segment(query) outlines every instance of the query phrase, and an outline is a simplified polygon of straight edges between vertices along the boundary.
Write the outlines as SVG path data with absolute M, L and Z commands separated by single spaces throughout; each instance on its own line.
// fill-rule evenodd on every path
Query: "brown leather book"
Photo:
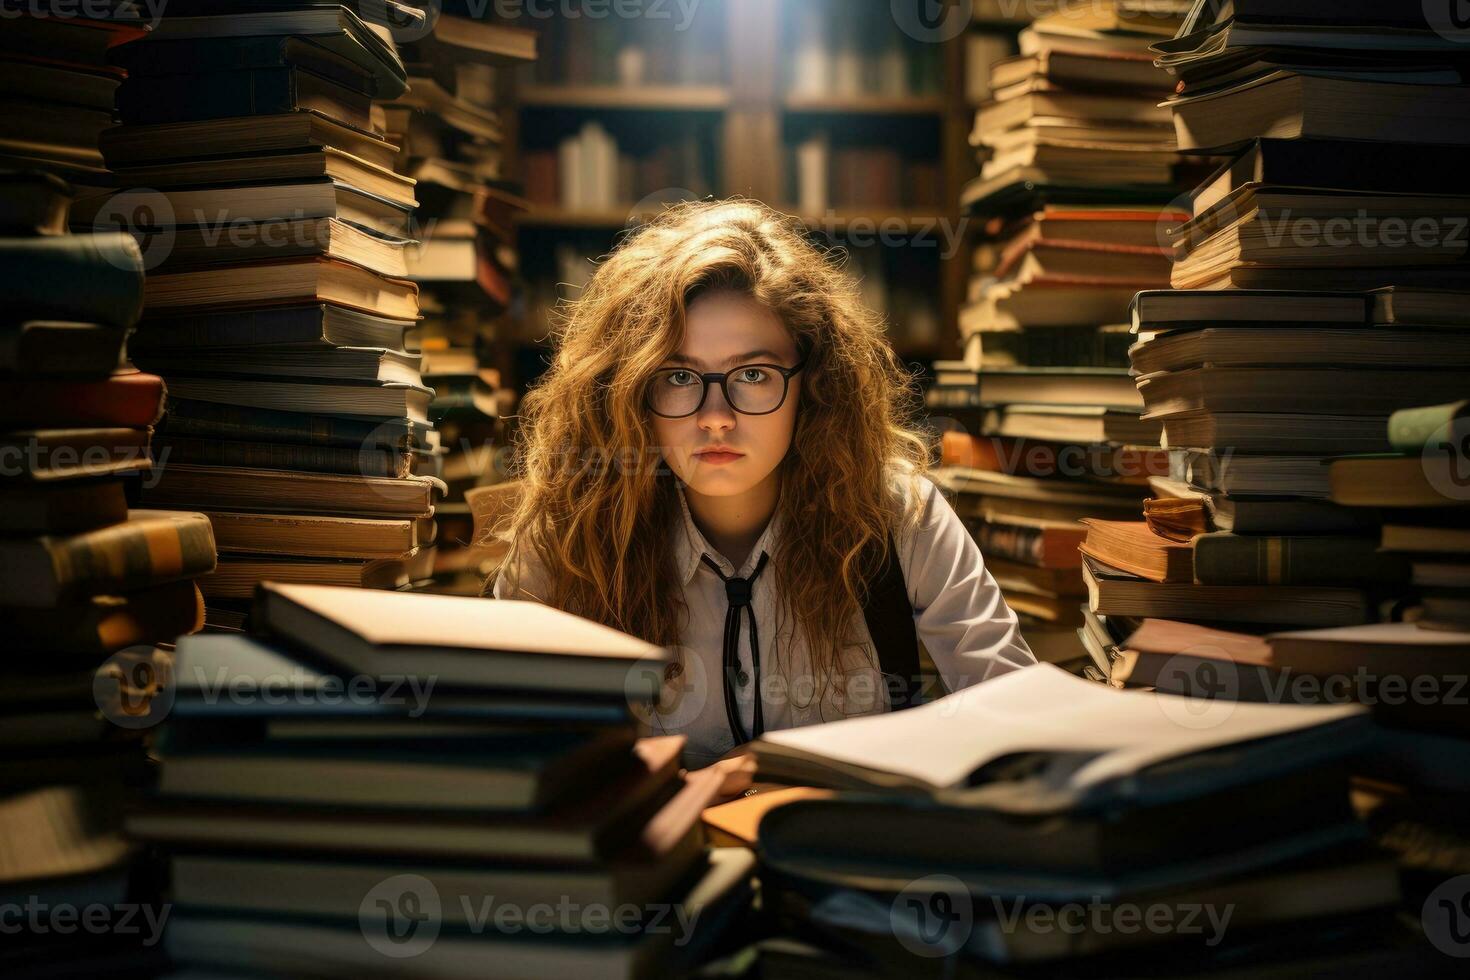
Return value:
M 1156 582 L 1193 582 L 1193 551 L 1189 545 L 1155 534 L 1146 522 L 1084 519 L 1089 531 L 1080 551 L 1108 565 Z

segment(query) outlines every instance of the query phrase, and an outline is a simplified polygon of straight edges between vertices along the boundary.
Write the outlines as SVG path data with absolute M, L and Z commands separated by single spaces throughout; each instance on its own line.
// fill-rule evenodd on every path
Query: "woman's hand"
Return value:
M 712 804 L 725 802 L 741 796 L 752 786 L 756 770 L 756 758 L 746 747 L 739 747 L 706 768 L 722 773 L 723 779 L 717 798 Z

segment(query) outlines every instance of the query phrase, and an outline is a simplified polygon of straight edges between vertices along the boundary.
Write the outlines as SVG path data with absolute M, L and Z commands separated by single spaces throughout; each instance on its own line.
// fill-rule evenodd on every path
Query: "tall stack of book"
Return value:
M 1364 845 L 1365 831 L 1350 805 L 1347 759 L 1371 741 L 1371 719 L 1357 705 L 1299 706 L 1231 705 L 1202 722 L 1179 699 L 1145 692 L 1116 692 L 1043 665 L 996 679 L 908 712 L 772 733 L 754 743 L 763 776 L 836 790 L 832 797 L 799 799 L 767 812 L 759 827 L 763 899 L 780 926 L 822 952 L 814 957 L 846 970 L 889 976 L 985 975 L 1008 965 L 1020 976 L 1189 976 L 1272 967 L 1292 976 L 1322 972 L 1320 957 L 1383 955 L 1403 968 L 1439 957 L 1393 917 L 1400 893 L 1394 864 Z M 943 956 L 945 971 L 923 969 Z
M 1465 450 L 1456 417 L 1467 391 L 1466 238 L 1470 199 L 1451 171 L 1470 143 L 1470 91 L 1461 74 L 1463 45 L 1425 7 L 1329 9 L 1299 2 L 1217 4 L 1201 0 L 1180 36 L 1154 48 L 1180 85 L 1170 103 L 1182 148 L 1223 158 L 1188 201 L 1189 219 L 1171 231 L 1174 291 L 1144 291 L 1135 299 L 1132 362 L 1150 419 L 1159 420 L 1171 458 L 1171 478 L 1159 480 L 1142 523 L 1093 524 L 1083 549 L 1098 612 L 1183 622 L 1148 622 L 1119 646 L 1112 682 L 1223 700 L 1362 700 L 1385 726 L 1371 774 L 1412 790 L 1411 798 L 1457 793 L 1462 814 L 1467 730 L 1452 690 L 1467 648 L 1463 567 Z M 1417 868 L 1438 881 L 1470 869 L 1429 859 Z M 1462 849 L 1469 830 L 1458 816 L 1448 839 Z
M 1086 549 L 1104 612 L 1282 625 L 1347 626 L 1395 614 L 1374 601 L 1401 580 L 1403 564 L 1379 554 L 1373 514 L 1334 505 L 1327 461 L 1335 455 L 1388 451 L 1388 418 L 1395 410 L 1462 397 L 1470 355 L 1463 334 L 1463 260 L 1470 201 L 1456 179 L 1438 169 L 1463 156 L 1470 134 L 1470 88 L 1459 83 L 1452 40 L 1430 30 L 1419 10 L 1417 31 L 1394 15 L 1368 15 L 1353 26 L 1360 43 L 1350 54 L 1332 46 L 1343 25 L 1304 14 L 1299 22 L 1278 9 L 1236 4 L 1231 18 L 1202 0 L 1181 36 L 1156 47 L 1181 86 L 1170 102 L 1182 148 L 1226 158 L 1189 199 L 1190 218 L 1171 231 L 1174 291 L 1140 292 L 1132 314 L 1138 341 L 1129 352 L 1148 418 L 1160 422 L 1174 477 L 1159 484 L 1170 495 L 1149 503 L 1144 524 L 1092 528 Z M 1342 86 L 1351 90 L 1352 115 L 1336 113 Z
M 157 443 L 162 469 L 140 498 L 149 506 L 207 511 L 222 553 L 218 570 L 202 582 L 212 624 L 239 628 L 256 582 L 267 579 L 353 585 L 395 584 L 429 532 L 438 480 L 421 474 L 432 467 L 431 390 L 421 383 L 419 357 L 405 350 L 404 335 L 418 314 L 417 289 L 405 276 L 415 183 L 392 170 L 399 149 L 384 137 L 373 101 L 400 97 L 407 77 L 386 25 L 365 22 L 346 7 L 311 3 L 258 5 L 196 0 L 170 8 L 147 38 L 115 48 L 110 57 L 130 74 L 118 92 L 122 125 L 102 134 L 102 149 L 120 190 L 90 202 L 89 215 L 118 217 L 141 239 L 151 267 L 133 353 L 138 363 L 166 377 L 170 398 Z M 417 11 L 390 2 L 375 9 L 381 19 Z
M 1090 667 L 1077 631 L 1085 626 L 1077 599 L 1085 594 L 1077 558 L 1070 551 L 1080 517 L 1135 514 L 1149 477 L 1163 468 L 1158 453 L 1136 453 L 1127 447 L 1157 444 L 1158 424 L 1139 420 L 1142 402 L 1127 373 L 1125 311 L 1134 291 L 1168 283 L 1169 261 L 1158 232 L 1170 213 L 1181 164 L 1167 112 L 1157 106 L 1169 89 L 1168 75 L 1152 65 L 1148 42 L 1172 35 L 1180 19 L 1155 3 L 1147 12 L 1120 2 L 1066 8 L 1038 18 L 1019 35 L 1020 54 L 990 66 L 990 101 L 978 108 L 971 142 L 979 149 L 982 173 L 964 189 L 961 202 L 982 226 L 967 303 L 959 315 L 965 360 L 938 364 L 941 382 L 929 394 L 930 413 L 953 416 L 972 437 L 950 436 L 943 456 L 950 481 L 1011 606 L 1029 617 L 1026 634 L 1057 653 L 1046 658 L 1083 670 Z
M 637 639 L 535 603 L 312 586 L 264 585 L 251 623 L 258 634 L 191 636 L 179 649 L 176 698 L 164 738 L 157 799 L 127 821 L 132 835 L 167 848 L 172 868 L 167 947 L 175 962 L 192 966 L 323 976 L 664 976 L 680 972 L 747 902 L 753 861 L 747 850 L 707 851 L 700 816 L 719 788 L 720 776 L 707 772 L 680 778 L 681 736 L 637 740 L 639 718 L 649 718 L 669 655 Z
M 147 780 L 143 731 L 167 666 L 167 654 L 155 648 L 203 626 L 203 601 L 193 579 L 215 568 L 215 546 L 204 514 L 128 509 L 127 485 L 157 477 L 149 440 L 165 400 L 162 381 L 129 365 L 125 341 L 143 306 L 144 260 L 132 236 L 83 226 L 68 234 L 71 203 L 79 185 L 104 180 L 97 148 L 98 122 L 110 122 L 118 74 L 105 65 L 106 45 L 141 33 L 124 5 L 89 8 L 102 21 L 77 18 L 75 9 L 35 4 L 25 13 L 7 12 L 0 38 L 0 64 L 12 86 L 0 152 L 0 376 L 6 394 L 0 412 L 0 622 L 4 622 L 8 679 L 0 704 L 0 888 L 8 897 L 1 970 L 16 977 L 40 970 L 89 973 L 134 962 L 147 930 L 66 929 L 54 910 L 87 908 L 135 903 L 154 917 L 146 868 L 122 834 L 122 808 Z
M 409 90 L 386 106 L 387 137 L 401 146 L 396 169 L 417 179 L 419 240 L 408 248 L 408 277 L 419 285 L 423 320 L 409 335 L 408 346 L 423 355 L 423 379 L 437 393 L 430 412 L 441 442 L 435 473 L 448 485 L 445 499 L 435 508 L 439 532 L 434 565 L 439 584 L 452 587 L 453 570 L 467 558 L 461 546 L 470 539 L 471 522 L 463 491 L 494 480 L 493 449 L 504 442 L 501 421 L 513 408 L 514 393 L 500 384 L 496 355 L 499 327 L 518 290 L 519 262 L 515 214 L 528 208 L 520 182 L 511 180 L 503 152 L 503 106 L 507 72 L 536 58 L 537 33 L 495 17 L 494 12 L 461 2 L 447 5 L 426 36 L 400 47 L 409 73 Z M 463 591 L 475 592 L 483 576 L 475 569 Z

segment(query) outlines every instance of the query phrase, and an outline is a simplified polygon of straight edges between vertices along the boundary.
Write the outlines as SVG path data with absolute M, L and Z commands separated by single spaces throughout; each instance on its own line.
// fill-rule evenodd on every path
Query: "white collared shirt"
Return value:
M 969 532 L 933 483 L 923 478 L 924 514 L 917 528 L 903 523 L 894 536 L 919 638 L 950 692 L 1036 662 Z M 669 648 L 680 667 L 667 671 L 659 709 L 644 716 L 655 733 L 682 733 L 688 737 L 687 765 L 700 766 L 717 759 L 735 745 L 725 710 L 722 680 L 724 629 L 728 604 L 723 580 L 700 559 L 707 553 L 726 576 L 749 577 L 764 551 L 774 556 L 781 530 L 781 514 L 774 516 L 738 570 L 706 540 L 692 519 L 681 483 L 677 483 L 684 533 L 674 535 L 673 555 L 689 616 L 681 625 L 682 645 Z M 768 566 L 752 585 L 751 606 L 742 613 L 739 632 L 740 676 L 747 680 L 735 688 L 743 727 L 750 732 L 755 719 L 748 617 L 755 612 L 760 653 L 763 721 L 769 731 L 888 711 L 888 692 L 866 623 L 859 614 L 853 628 L 862 645 L 846 650 L 835 677 L 814 678 L 809 654 L 788 616 L 778 630 L 774 570 Z M 504 571 L 493 586 L 496 598 L 537 598 L 539 575 L 522 564 L 519 591 L 510 587 Z

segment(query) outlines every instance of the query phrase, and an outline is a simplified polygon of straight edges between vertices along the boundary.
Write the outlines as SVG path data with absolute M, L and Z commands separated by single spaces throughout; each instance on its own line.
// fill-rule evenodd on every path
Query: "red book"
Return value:
M 8 385 L 7 396 L 0 408 L 0 427 L 7 429 L 50 428 L 122 427 L 139 428 L 153 425 L 162 417 L 166 387 L 160 377 L 133 370 L 117 373 L 103 381 L 79 381 L 30 379 L 12 382 Z

